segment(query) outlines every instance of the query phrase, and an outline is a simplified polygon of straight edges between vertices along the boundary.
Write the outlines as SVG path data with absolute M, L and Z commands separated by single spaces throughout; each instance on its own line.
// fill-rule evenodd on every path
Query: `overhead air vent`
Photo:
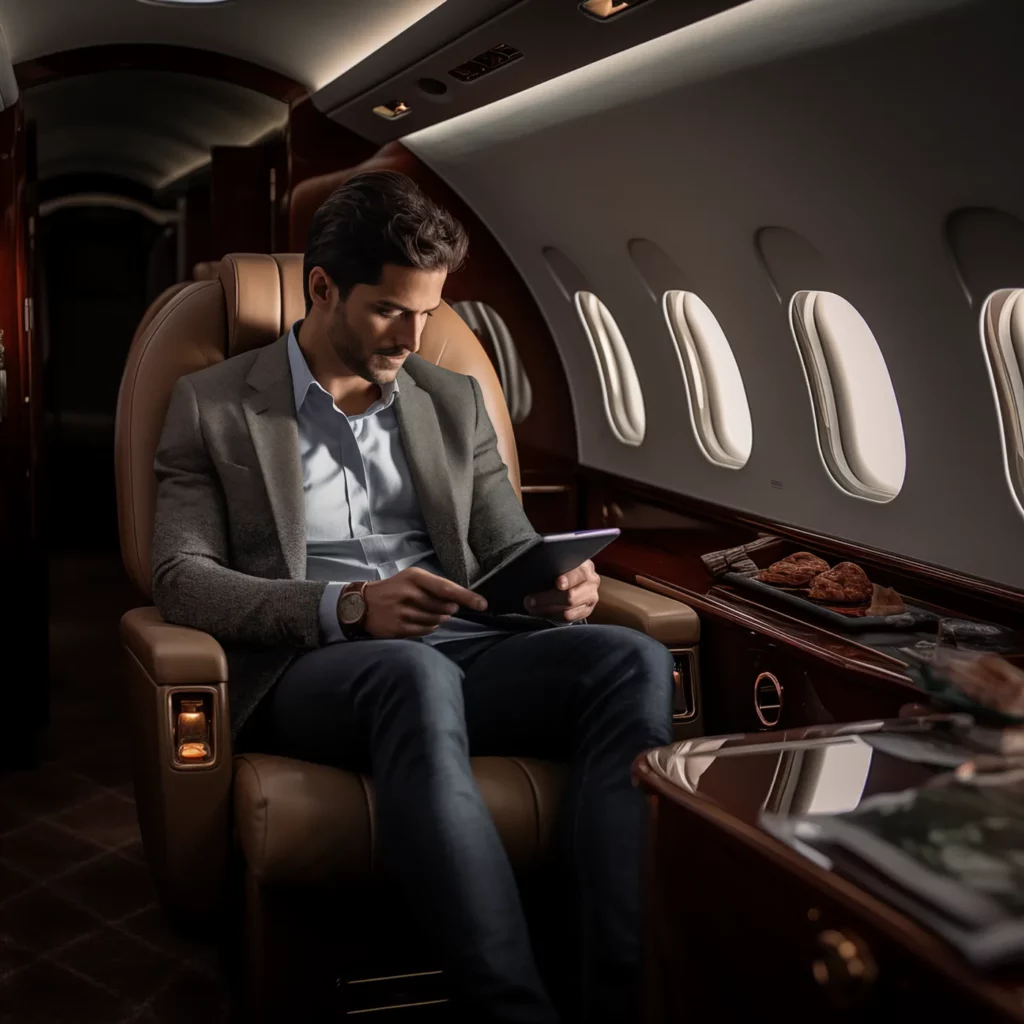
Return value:
M 447 74 L 461 82 L 471 82 L 506 65 L 522 58 L 523 54 L 513 47 L 507 44 L 499 44 L 452 69 Z
M 605 21 L 648 2 L 648 0 L 586 0 L 578 6 L 582 12 L 599 21 Z

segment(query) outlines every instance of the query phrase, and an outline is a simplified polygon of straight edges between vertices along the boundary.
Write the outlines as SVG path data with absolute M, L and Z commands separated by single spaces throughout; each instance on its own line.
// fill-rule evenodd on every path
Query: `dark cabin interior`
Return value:
M 153 450 L 174 379 L 278 338 L 301 316 L 301 256 L 315 209 L 360 170 L 400 170 L 461 220 L 471 257 L 444 285 L 453 345 L 435 329 L 423 352 L 440 366 L 493 379 L 509 476 L 538 534 L 618 526 L 622 535 L 596 559 L 603 595 L 593 620 L 646 631 L 673 653 L 673 745 L 649 753 L 633 769 L 648 810 L 641 1021 L 656 1024 L 714 1014 L 739 1021 L 780 1003 L 795 1020 L 868 1021 L 925 1012 L 945 1020 L 1024 1021 L 1024 954 L 984 965 L 897 893 L 870 885 L 862 861 L 809 856 L 780 819 L 850 813 L 864 800 L 932 785 L 940 766 L 1018 772 L 1024 720 L 937 686 L 921 649 L 997 654 L 1015 672 L 1024 666 L 1024 204 L 1020 173 L 1020 6 L 1012 0 L 623 0 L 429 0 L 385 5 L 267 1 L 159 0 L 0 0 L 0 340 L 7 392 L 0 402 L 2 706 L 9 726 L 0 753 L 0 1023 L 163 1024 L 274 1020 L 452 1021 L 444 971 L 375 861 L 372 783 L 366 775 L 233 751 L 225 722 L 229 679 L 218 640 L 160 620 L 149 579 Z M 514 866 L 546 984 L 567 1009 L 579 983 L 568 883 L 549 862 L 551 824 L 565 783 L 562 767 L 543 760 L 491 758 L 474 767 Z M 863 570 L 870 594 L 856 610 L 760 578 L 800 551 Z M 869 736 L 889 732 L 959 749 L 961 761 L 913 760 Z M 181 721 L 203 715 L 204 761 L 181 761 Z

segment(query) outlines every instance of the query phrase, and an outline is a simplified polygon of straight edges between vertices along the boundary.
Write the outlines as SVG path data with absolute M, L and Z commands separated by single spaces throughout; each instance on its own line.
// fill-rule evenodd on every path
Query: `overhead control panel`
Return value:
M 453 7 L 448 1 L 354 68 L 313 95 L 313 102 L 336 122 L 379 145 L 491 103 L 739 5 L 740 0 L 611 0 L 522 0 L 474 25 L 472 10 Z M 409 63 L 410 55 L 424 50 L 416 45 L 417 34 L 435 48 L 429 54 Z M 371 73 L 382 75 L 377 84 L 367 87 Z M 452 41 L 439 44 L 445 25 Z M 459 15 L 467 27 L 460 33 L 454 16 Z M 495 0 L 485 5 L 494 11 Z

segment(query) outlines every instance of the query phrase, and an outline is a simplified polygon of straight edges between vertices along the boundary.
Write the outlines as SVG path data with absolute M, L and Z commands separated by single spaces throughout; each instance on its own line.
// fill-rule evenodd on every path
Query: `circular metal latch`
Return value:
M 866 944 L 853 935 L 829 928 L 819 934 L 817 940 L 820 956 L 812 962 L 812 975 L 835 1005 L 847 1008 L 862 1005 L 869 994 L 878 973 L 876 964 Z
M 760 722 L 768 728 L 778 725 L 781 718 L 783 703 L 783 688 L 775 675 L 769 672 L 763 672 L 755 679 L 753 700 L 755 712 Z

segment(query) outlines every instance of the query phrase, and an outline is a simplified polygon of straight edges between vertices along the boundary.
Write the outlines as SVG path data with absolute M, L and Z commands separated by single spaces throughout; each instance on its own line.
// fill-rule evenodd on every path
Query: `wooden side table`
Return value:
M 783 844 L 757 825 L 762 808 L 788 814 L 849 810 L 866 796 L 918 786 L 939 769 L 883 753 L 863 740 L 864 733 L 945 729 L 948 717 L 805 728 L 779 733 L 688 740 L 648 752 L 636 761 L 633 774 L 648 798 L 649 849 L 645 887 L 645 1024 L 709 1020 L 754 1020 L 770 1012 L 793 1021 L 886 1021 L 891 1020 L 1024 1021 L 1024 970 L 984 977 L 947 943 L 883 901 Z

